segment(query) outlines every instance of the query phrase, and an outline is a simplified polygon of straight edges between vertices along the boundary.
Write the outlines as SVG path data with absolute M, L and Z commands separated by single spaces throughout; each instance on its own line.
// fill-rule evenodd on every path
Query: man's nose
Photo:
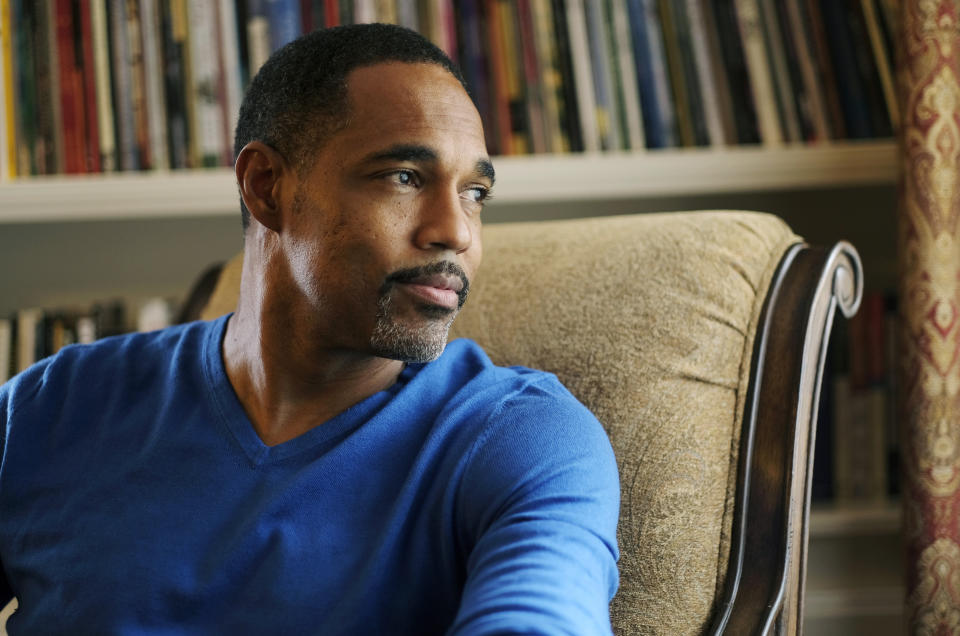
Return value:
M 435 195 L 424 199 L 420 212 L 415 242 L 418 248 L 426 250 L 441 249 L 461 253 L 470 248 L 474 239 L 475 223 L 463 206 L 464 204 L 455 188 L 444 188 Z

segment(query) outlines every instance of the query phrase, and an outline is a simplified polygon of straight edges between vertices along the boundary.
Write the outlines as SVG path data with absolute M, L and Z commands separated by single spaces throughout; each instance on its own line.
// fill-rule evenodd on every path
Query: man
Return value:
M 245 258 L 237 312 L 222 319 L 68 348 L 0 387 L 0 458 L 0 601 L 15 595 L 21 605 L 8 624 L 10 633 L 596 634 L 609 632 L 607 605 L 616 588 L 618 484 L 613 454 L 598 422 L 547 373 L 494 367 L 474 343 L 445 339 L 480 262 L 480 212 L 495 179 L 480 121 L 458 73 L 443 53 L 411 31 L 384 25 L 361 25 L 313 33 L 281 49 L 263 66 L 244 99 L 236 134 L 236 171 L 244 216 Z

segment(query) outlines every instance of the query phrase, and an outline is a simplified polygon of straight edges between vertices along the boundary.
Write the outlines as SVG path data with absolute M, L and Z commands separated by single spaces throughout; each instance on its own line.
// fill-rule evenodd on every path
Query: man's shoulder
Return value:
M 0 387 L 0 391 L 6 392 L 11 405 L 33 399 L 56 395 L 60 400 L 69 390 L 84 386 L 95 390 L 106 385 L 122 384 L 126 378 L 156 373 L 159 367 L 169 366 L 171 360 L 186 353 L 198 353 L 214 323 L 190 323 L 150 332 L 137 332 L 108 337 L 90 343 L 68 345 L 55 354 L 35 363 Z
M 534 432 L 536 438 L 543 438 L 544 433 L 569 441 L 571 437 L 587 437 L 606 443 L 606 434 L 594 414 L 575 397 L 552 372 L 520 366 L 499 366 L 494 364 L 480 346 L 468 339 L 457 339 L 448 344 L 448 374 L 457 375 L 456 369 L 466 370 L 456 399 L 450 401 L 450 409 L 471 412 L 471 419 L 475 421 L 479 415 L 485 421 L 482 425 L 484 436 L 492 434 L 525 435 Z

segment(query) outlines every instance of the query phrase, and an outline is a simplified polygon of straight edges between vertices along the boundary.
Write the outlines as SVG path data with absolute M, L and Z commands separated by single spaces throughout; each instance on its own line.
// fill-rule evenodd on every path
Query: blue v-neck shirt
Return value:
M 616 537 L 619 491 L 615 460 L 604 431 L 594 417 L 549 374 L 528 369 L 496 367 L 470 340 L 454 340 L 436 362 L 407 365 L 398 382 L 297 438 L 269 448 L 257 437 L 226 376 L 220 352 L 227 318 L 69 347 L 0 387 L 0 596 L 15 594 L 21 606 L 8 623 L 9 634 L 506 634 L 609 634 L 608 603 L 617 588 Z

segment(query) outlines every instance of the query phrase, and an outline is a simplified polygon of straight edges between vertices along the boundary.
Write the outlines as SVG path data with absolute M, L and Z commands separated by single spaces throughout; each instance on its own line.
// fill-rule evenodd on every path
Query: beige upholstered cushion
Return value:
M 622 500 L 619 530 L 621 587 L 610 611 L 617 634 L 698 634 L 708 626 L 716 592 L 726 573 L 738 443 L 755 328 L 770 279 L 786 248 L 799 240 L 779 218 L 759 213 L 702 212 L 658 214 L 486 226 L 484 233 L 484 262 L 463 312 L 454 325 L 452 337 L 471 336 L 500 364 L 520 364 L 551 371 L 599 417 L 609 434 L 620 468 Z M 209 318 L 232 310 L 236 300 L 240 266 L 236 260 L 227 266 L 206 314 Z

